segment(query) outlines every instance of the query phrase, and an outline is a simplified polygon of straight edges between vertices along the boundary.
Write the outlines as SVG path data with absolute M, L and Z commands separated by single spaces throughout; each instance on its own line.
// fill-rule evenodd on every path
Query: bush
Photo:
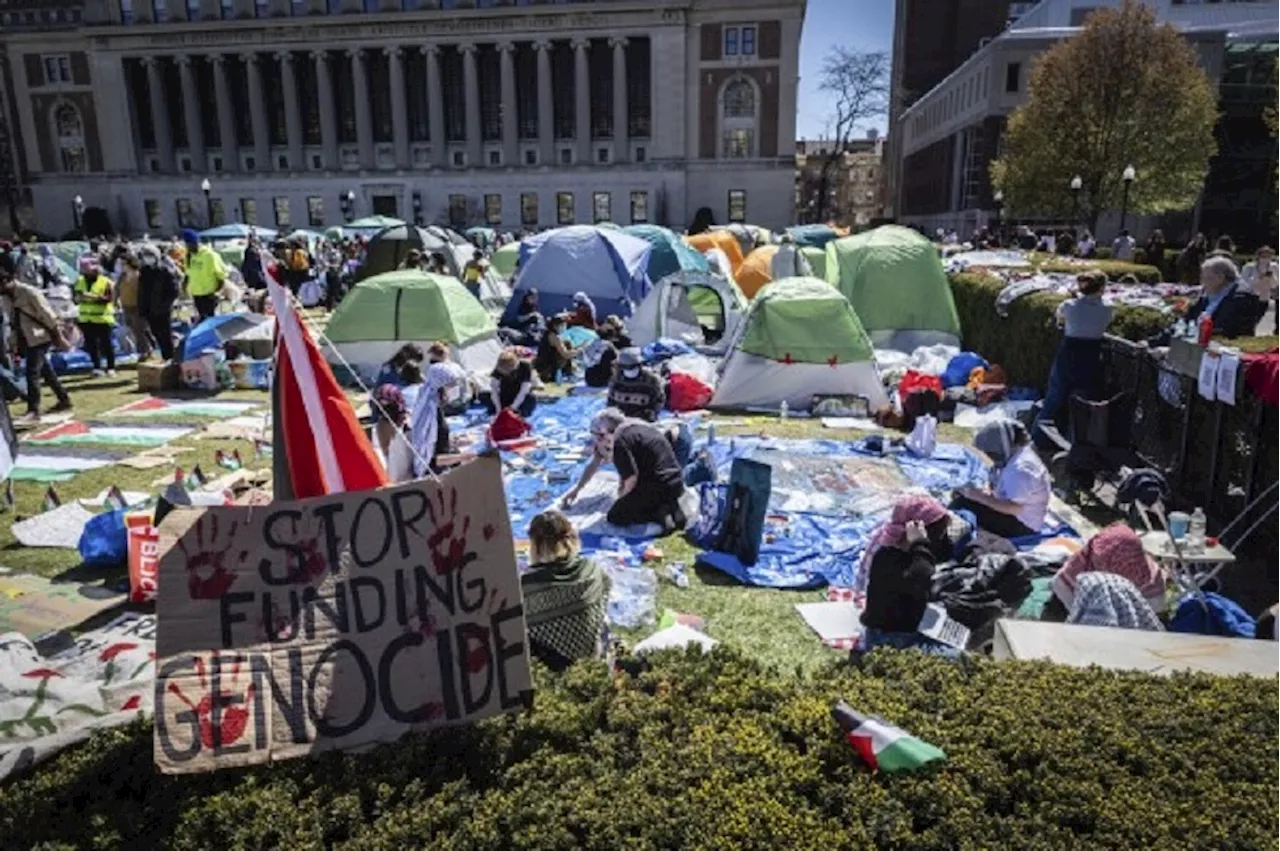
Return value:
M 1011 384 L 1035 387 L 1043 391 L 1061 338 L 1055 315 L 1057 305 L 1066 299 L 1062 296 L 1046 293 L 1037 293 L 1017 299 L 1010 305 L 1008 317 L 1000 317 L 995 311 L 995 301 L 1005 283 L 993 275 L 962 273 L 949 276 L 962 331 L 963 347 L 1003 366 Z M 1158 332 L 1170 322 L 1170 318 L 1152 309 L 1121 306 L 1116 311 L 1109 333 L 1132 340 L 1143 340 Z
M 812 849 L 1085 848 L 1267 848 L 1276 835 L 1277 698 L 1274 680 L 1079 670 L 1041 663 L 949 662 L 910 652 L 876 653 L 860 669 L 838 664 L 810 678 L 778 676 L 731 652 L 718 650 L 709 657 L 666 655 L 640 676 L 610 678 L 600 666 L 579 666 L 555 678 L 539 670 L 535 712 L 403 739 L 359 756 L 336 754 L 217 774 L 169 777 L 154 772 L 150 729 L 142 724 L 101 734 L 6 788 L 0 799 L 0 836 L 12 848 L 339 849 L 441 848 L 460 849 Z M 841 738 L 827 712 L 837 698 L 887 719 L 948 752 L 948 762 L 920 772 L 888 776 L 870 773 Z

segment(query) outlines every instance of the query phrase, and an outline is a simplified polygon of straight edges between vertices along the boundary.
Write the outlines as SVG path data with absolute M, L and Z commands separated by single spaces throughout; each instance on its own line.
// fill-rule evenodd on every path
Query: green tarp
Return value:
M 906 227 L 887 225 L 827 243 L 825 278 L 849 299 L 867 332 L 908 330 L 945 332 L 960 337 L 960 326 L 950 287 L 935 248 L 923 235 Z
M 397 270 L 363 280 L 347 294 L 333 314 L 325 330 L 325 335 L 333 344 L 398 340 L 436 340 L 462 345 L 497 331 L 493 321 L 483 307 L 456 278 L 414 270 Z
M 872 360 L 872 346 L 859 317 L 846 299 L 824 282 L 815 278 L 793 277 L 770 283 L 758 292 L 744 321 L 747 327 L 739 346 L 742 351 L 779 361 L 805 363 L 827 363 L 834 355 L 840 364 Z
M 801 254 L 809 264 L 813 277 L 826 279 L 826 270 L 827 266 L 825 249 L 809 245 L 801 246 L 799 250 Z

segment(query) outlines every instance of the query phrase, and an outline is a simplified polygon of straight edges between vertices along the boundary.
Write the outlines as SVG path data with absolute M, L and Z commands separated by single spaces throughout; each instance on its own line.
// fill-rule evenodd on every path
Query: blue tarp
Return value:
M 650 243 L 620 232 L 587 226 L 573 226 L 540 233 L 521 242 L 519 270 L 503 321 L 508 323 L 514 320 L 525 292 L 532 288 L 538 290 L 540 310 L 547 316 L 572 309 L 572 296 L 577 292 L 584 292 L 595 304 L 598 318 L 613 314 L 623 317 L 631 316 L 634 307 L 649 293 L 650 281 L 646 271 L 650 252 Z
M 797 225 L 787 229 L 787 233 L 791 235 L 797 245 L 802 247 L 807 246 L 822 248 L 831 240 L 838 238 L 839 234 L 831 227 L 825 224 Z

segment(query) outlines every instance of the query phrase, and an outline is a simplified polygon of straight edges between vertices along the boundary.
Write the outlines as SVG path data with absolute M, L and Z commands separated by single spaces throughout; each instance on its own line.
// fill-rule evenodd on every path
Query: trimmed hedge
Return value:
M 1017 299 L 1010 305 L 1008 317 L 1000 317 L 995 311 L 995 300 L 1004 286 L 1003 280 L 995 276 L 976 273 L 958 273 L 949 276 L 962 331 L 963 347 L 1003 366 L 1011 384 L 1035 387 L 1043 391 L 1062 335 L 1056 321 L 1056 306 L 1066 299 L 1057 294 L 1037 293 Z M 1143 340 L 1158 332 L 1170 322 L 1170 318 L 1152 309 L 1122 306 L 1116 310 L 1109 333 L 1132 340 Z
M 708 658 L 665 654 L 641 675 L 609 677 L 600 665 L 580 665 L 557 677 L 539 669 L 535 712 L 406 738 L 359 756 L 333 754 L 257 768 L 183 777 L 158 776 L 152 765 L 151 731 L 144 725 L 103 733 L 7 787 L 0 796 L 0 836 L 5 847 L 27 849 L 400 849 L 727 849 L 1176 848 L 1252 849 L 1273 846 L 1277 832 L 1277 693 L 1274 679 L 1152 675 L 981 660 L 953 663 L 909 652 L 874 653 L 860 668 L 837 664 L 810 678 L 778 676 L 722 648 Z M 948 752 L 948 761 L 920 772 L 888 776 L 870 773 L 840 736 L 828 713 L 837 697 L 885 718 Z

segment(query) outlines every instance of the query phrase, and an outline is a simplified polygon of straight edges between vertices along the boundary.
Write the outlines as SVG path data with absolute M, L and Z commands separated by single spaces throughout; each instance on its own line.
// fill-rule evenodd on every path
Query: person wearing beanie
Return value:
M 643 365 L 641 352 L 638 348 L 630 347 L 618 352 L 617 371 L 608 389 L 608 405 L 620 409 L 627 417 L 655 422 L 665 402 L 665 393 L 663 381 L 654 371 Z
M 70 410 L 72 406 L 70 397 L 47 359 L 52 346 L 65 347 L 57 316 L 41 291 L 36 287 L 18 280 L 16 264 L 9 253 L 0 252 L 0 295 L 4 296 L 6 314 L 10 315 L 17 348 L 24 358 L 27 410 L 25 422 L 39 422 L 41 415 L 41 393 L 40 382 L 43 378 L 54 392 L 58 401 L 54 411 Z
M 193 298 L 200 321 L 210 318 L 216 313 L 218 302 L 218 294 L 227 276 L 226 267 L 222 259 L 209 245 L 200 244 L 198 233 L 189 228 L 182 231 L 182 240 L 186 247 L 187 291 Z

